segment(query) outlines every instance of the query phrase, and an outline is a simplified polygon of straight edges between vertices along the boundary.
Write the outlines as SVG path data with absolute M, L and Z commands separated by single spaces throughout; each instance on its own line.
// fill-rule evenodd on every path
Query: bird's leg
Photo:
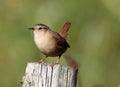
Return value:
M 44 62 L 47 57 L 46 55 L 44 58 L 40 59 L 41 60 L 37 62 L 41 63 Z
M 59 56 L 57 61 L 51 64 L 53 65 L 50 66 L 54 67 L 53 66 L 60 63 L 60 56 Z
M 56 60 L 55 64 L 59 64 L 60 62 L 60 57 L 59 55 L 57 62 Z

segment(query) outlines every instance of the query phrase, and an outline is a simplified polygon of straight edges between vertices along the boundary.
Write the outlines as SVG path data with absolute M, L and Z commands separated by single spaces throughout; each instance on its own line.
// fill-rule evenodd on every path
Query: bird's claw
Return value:
M 55 65 L 59 64 L 59 61 L 57 61 L 53 63 L 52 62 L 51 67 L 53 67 Z
M 40 63 L 44 63 L 44 59 L 45 60 L 43 57 L 42 59 L 37 62 Z

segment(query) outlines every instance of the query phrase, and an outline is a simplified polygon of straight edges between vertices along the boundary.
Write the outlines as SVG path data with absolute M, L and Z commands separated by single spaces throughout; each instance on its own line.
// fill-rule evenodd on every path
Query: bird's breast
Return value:
M 47 33 L 43 33 L 39 34 L 35 34 L 34 36 L 34 40 L 37 47 L 41 52 L 47 55 L 48 54 L 55 49 L 55 41 L 51 34 Z

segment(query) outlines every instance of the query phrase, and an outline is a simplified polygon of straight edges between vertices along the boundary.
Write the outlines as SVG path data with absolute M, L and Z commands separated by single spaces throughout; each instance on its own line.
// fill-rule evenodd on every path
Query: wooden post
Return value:
M 47 63 L 28 63 L 26 68 L 26 72 L 24 77 L 23 75 L 22 86 L 23 87 L 76 87 L 77 75 L 77 71 L 79 70 L 76 70 L 68 66 L 66 67 L 67 66 L 63 66 L 59 64 L 55 65 L 52 68 L 51 64 Z

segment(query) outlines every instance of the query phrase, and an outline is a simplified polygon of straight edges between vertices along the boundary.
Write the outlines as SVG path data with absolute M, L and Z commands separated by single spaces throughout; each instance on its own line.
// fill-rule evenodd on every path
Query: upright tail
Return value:
M 60 35 L 64 38 L 66 39 L 67 37 L 68 33 L 67 33 L 70 27 L 71 27 L 71 23 L 70 22 L 66 22 L 60 32 Z

